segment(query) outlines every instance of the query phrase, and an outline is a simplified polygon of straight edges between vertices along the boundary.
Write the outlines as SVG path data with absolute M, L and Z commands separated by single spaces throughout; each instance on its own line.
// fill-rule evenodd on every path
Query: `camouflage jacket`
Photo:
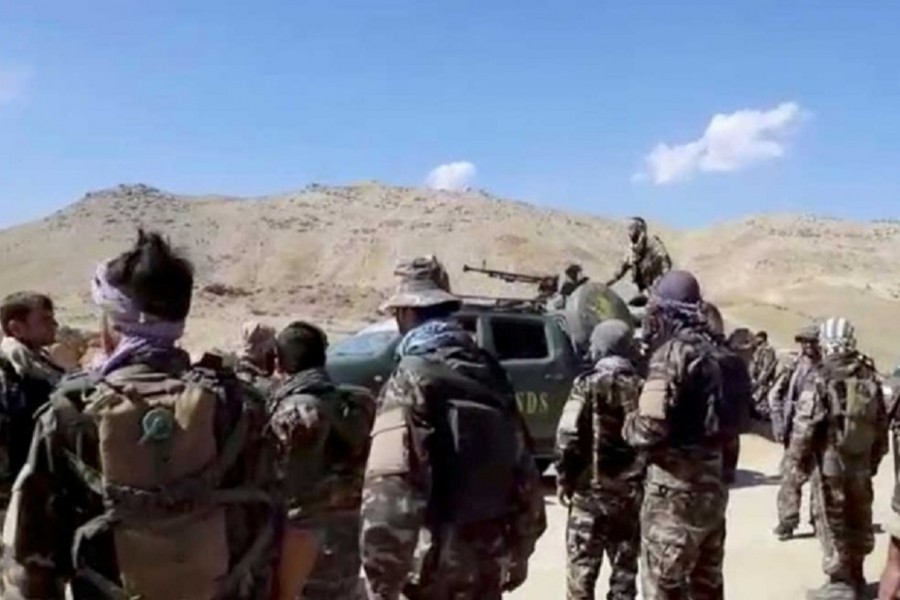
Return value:
M 649 373 L 638 402 L 638 409 L 625 417 L 624 439 L 637 449 L 646 453 L 648 462 L 647 477 L 648 483 L 673 489 L 689 491 L 719 490 L 722 486 L 722 451 L 716 403 L 722 393 L 721 374 L 712 349 L 704 360 L 704 348 L 709 349 L 715 342 L 703 333 L 682 330 L 654 351 L 650 360 Z
M 416 581 L 433 550 L 430 546 L 444 544 L 453 525 L 429 522 L 428 511 L 434 501 L 433 490 L 441 484 L 433 475 L 439 462 L 446 459 L 435 448 L 436 431 L 446 425 L 434 416 L 440 411 L 444 391 L 440 381 L 427 385 L 419 373 L 406 367 L 402 361 L 381 391 L 363 492 L 361 554 L 369 586 L 370 599 L 396 600 L 408 581 Z M 513 397 L 511 386 L 500 365 L 485 355 L 462 348 L 453 348 L 466 356 L 468 371 L 507 397 L 508 405 L 519 424 L 518 447 L 518 482 L 508 518 L 501 525 L 506 564 L 519 565 L 526 564 L 546 526 L 544 500 L 527 430 Z M 485 523 L 456 538 L 457 542 L 475 544 L 462 551 L 471 554 L 472 548 L 480 545 L 478 536 L 494 536 L 498 530 L 492 523 Z M 481 557 L 482 561 L 502 557 Z
M 636 451 L 625 442 L 622 433 L 626 414 L 636 411 L 643 381 L 636 373 L 634 366 L 624 358 L 610 357 L 600 360 L 592 371 L 578 377 L 574 383 L 557 429 L 557 457 L 556 468 L 558 485 L 561 489 L 581 494 L 605 490 L 614 491 L 623 487 L 643 483 L 644 465 Z
M 754 395 L 767 392 L 772 383 L 775 376 L 778 365 L 777 355 L 772 347 L 767 343 L 763 343 L 754 350 L 753 358 L 750 367 L 750 371 L 754 386 Z
M 234 367 L 235 372 L 240 379 L 257 389 L 259 393 L 269 399 L 277 387 L 275 379 L 272 375 L 268 374 L 252 363 L 244 359 L 238 359 Z
M 278 449 L 277 469 L 285 489 L 289 519 L 297 523 L 310 519 L 315 520 L 328 512 L 345 511 L 358 512 L 361 502 L 362 485 L 369 443 L 369 437 L 375 413 L 375 401 L 371 395 L 363 392 L 345 393 L 337 388 L 323 369 L 312 369 L 292 376 L 276 390 L 271 402 L 270 429 Z
M 613 279 L 617 281 L 631 269 L 633 282 L 641 292 L 652 288 L 654 282 L 671 269 L 672 261 L 662 241 L 656 236 L 643 235 L 637 242 L 632 243 Z
M 780 366 L 768 395 L 773 434 L 778 441 L 788 445 L 790 440 L 797 399 L 800 392 L 806 384 L 807 378 L 815 372 L 815 362 L 809 357 L 801 354 L 785 364 Z
M 877 374 L 870 368 L 870 363 L 856 353 L 828 356 L 806 376 L 797 394 L 788 453 L 793 465 L 813 464 L 826 476 L 838 476 L 848 474 L 864 474 L 870 476 L 876 472 L 881 460 L 888 450 L 888 419 Z M 851 379 L 871 382 L 876 407 L 875 426 L 871 434 L 871 449 L 861 460 L 842 455 L 838 448 L 839 430 L 844 420 L 843 415 L 835 414 L 827 392 L 828 386 L 847 381 Z
M 86 567 L 112 584 L 121 587 L 112 535 L 107 527 L 115 527 L 114 520 L 103 525 L 106 498 L 99 493 L 101 468 L 96 422 L 83 416 L 98 398 L 94 393 L 99 380 L 92 374 L 78 373 L 64 379 L 48 404 L 39 412 L 30 455 L 15 484 L 3 531 L 3 558 L 0 579 L 0 597 L 13 599 L 86 600 L 103 597 L 82 569 L 73 564 L 74 547 L 79 546 Z M 240 419 L 246 424 L 242 448 L 231 469 L 224 474 L 225 485 L 255 490 L 264 495 L 275 491 L 275 477 L 264 467 L 272 461 L 262 436 L 266 416 L 259 402 L 248 402 L 245 394 L 252 394 L 231 374 L 200 367 L 192 368 L 186 353 L 175 350 L 139 356 L 121 369 L 141 369 L 143 374 L 161 373 L 179 377 L 190 373 L 207 381 L 220 391 L 221 407 L 216 415 L 217 435 L 230 439 Z M 254 590 L 236 588 L 226 600 L 268 600 L 274 556 L 275 527 L 280 519 L 275 502 L 265 505 L 234 505 L 227 508 L 228 542 L 232 568 L 244 557 L 252 557 L 245 581 L 253 581 Z M 251 550 L 258 540 L 270 540 Z

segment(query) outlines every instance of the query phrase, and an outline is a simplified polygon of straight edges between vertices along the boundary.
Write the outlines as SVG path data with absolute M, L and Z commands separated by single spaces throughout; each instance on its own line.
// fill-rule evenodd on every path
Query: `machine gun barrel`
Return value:
M 472 272 L 482 274 L 495 279 L 499 279 L 506 282 L 510 282 L 539 284 L 555 278 L 551 275 L 535 275 L 504 271 L 485 268 L 472 267 L 468 265 L 463 265 L 463 272 Z

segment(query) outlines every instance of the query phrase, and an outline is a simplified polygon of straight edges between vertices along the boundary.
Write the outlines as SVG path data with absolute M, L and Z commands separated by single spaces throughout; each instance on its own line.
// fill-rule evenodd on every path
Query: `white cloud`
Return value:
M 473 163 L 465 161 L 443 164 L 430 171 L 426 179 L 426 185 L 430 188 L 435 189 L 460 191 L 465 189 L 475 177 L 477 170 Z
M 7 104 L 21 99 L 24 95 L 29 82 L 31 78 L 31 70 L 23 68 L 11 68 L 0 65 L 0 104 Z
M 634 175 L 632 181 L 650 180 L 658 186 L 688 180 L 697 172 L 735 172 L 768 160 L 780 158 L 785 154 L 788 140 L 798 124 L 808 113 L 795 102 L 785 102 L 767 111 L 746 109 L 727 114 L 714 114 L 701 138 L 683 144 L 671 145 L 661 142 L 644 158 L 645 170 Z

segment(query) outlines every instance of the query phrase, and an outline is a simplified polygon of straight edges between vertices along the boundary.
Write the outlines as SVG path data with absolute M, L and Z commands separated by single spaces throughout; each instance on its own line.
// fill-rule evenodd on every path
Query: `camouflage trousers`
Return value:
M 489 522 L 468 525 L 450 526 L 422 531 L 416 548 L 413 569 L 409 582 L 404 589 L 404 598 L 411 600 L 500 600 L 507 544 L 502 523 Z
M 302 600 L 357 600 L 363 596 L 360 578 L 361 560 L 359 547 L 360 533 L 360 518 L 357 512 L 343 512 L 324 515 L 318 530 L 320 534 L 321 546 L 312 572 L 304 588 L 302 596 Z
M 700 491 L 674 490 L 648 482 L 641 512 L 641 588 L 643 600 L 723 600 L 724 594 L 722 570 L 726 529 L 725 517 L 728 495 L 725 488 Z
M 810 481 L 816 512 L 816 531 L 823 550 L 823 570 L 832 580 L 853 581 L 860 578 L 865 557 L 874 550 L 874 538 L 872 513 L 873 495 L 872 481 L 869 472 L 840 477 L 826 477 L 816 470 Z
M 620 493 L 595 493 L 588 495 L 576 495 L 570 507 L 567 528 L 567 600 L 594 600 L 596 586 L 604 555 L 608 555 L 612 568 L 607 600 L 633 600 L 636 596 L 636 581 L 640 543 L 640 516 L 642 489 L 638 486 L 628 486 Z
M 798 464 L 786 451 L 782 458 L 780 469 L 781 480 L 777 496 L 777 508 L 779 524 L 792 530 L 797 528 L 800 522 L 802 486 L 810 480 L 810 469 L 803 465 Z M 815 526 L 815 509 L 814 504 L 811 500 L 809 510 L 809 523 Z

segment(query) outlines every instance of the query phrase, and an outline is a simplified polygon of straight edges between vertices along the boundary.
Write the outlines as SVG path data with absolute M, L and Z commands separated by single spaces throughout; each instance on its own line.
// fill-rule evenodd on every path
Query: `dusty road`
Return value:
M 776 523 L 775 499 L 777 490 L 776 475 L 781 448 L 757 436 L 745 436 L 742 441 L 739 481 L 731 490 L 728 512 L 728 527 L 725 562 L 726 597 L 730 600 L 802 600 L 807 590 L 821 585 L 824 579 L 821 569 L 821 555 L 818 542 L 804 523 L 798 531 L 799 537 L 787 542 L 778 542 L 771 532 Z M 565 598 L 565 510 L 552 498 L 548 498 L 549 528 L 539 543 L 537 552 L 531 563 L 531 575 L 524 587 L 508 597 L 518 600 L 545 600 Z M 888 516 L 893 483 L 892 462 L 889 454 L 883 462 L 875 484 L 875 523 L 882 524 Z M 866 573 L 869 582 L 876 582 L 884 562 L 888 535 L 879 532 L 875 551 L 866 562 Z M 598 600 L 605 598 L 608 568 L 605 564 L 597 596 Z M 808 509 L 808 490 L 804 489 L 803 521 Z

